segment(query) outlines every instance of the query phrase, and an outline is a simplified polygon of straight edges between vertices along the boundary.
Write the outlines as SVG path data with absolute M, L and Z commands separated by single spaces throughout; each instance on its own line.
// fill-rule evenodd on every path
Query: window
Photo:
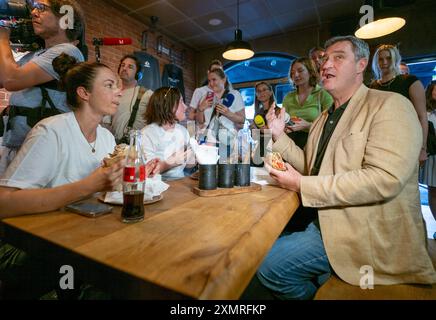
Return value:
M 246 109 L 246 119 L 253 119 L 254 115 L 254 111 L 255 91 L 254 87 L 255 83 L 262 80 L 271 84 L 275 95 L 277 104 L 281 106 L 284 96 L 294 88 L 288 82 L 289 69 L 291 64 L 295 57 L 286 54 L 278 53 L 258 53 L 251 59 L 240 62 L 233 62 L 225 65 L 224 70 L 230 82 L 237 88 L 243 97 Z
M 240 62 L 234 62 L 226 64 L 224 67 L 225 72 L 232 84 L 235 84 L 247 82 L 254 82 L 262 80 L 270 80 L 283 78 L 287 78 L 291 62 L 296 58 L 287 54 L 275 53 L 257 53 L 253 58 Z
M 433 59 L 428 58 L 422 59 L 408 60 L 412 62 L 406 62 L 409 68 L 411 74 L 417 76 L 421 81 L 425 88 L 432 81 L 436 80 L 436 60 L 434 56 Z
M 238 89 L 243 99 L 245 106 L 245 112 L 246 118 L 250 120 L 254 118 L 255 111 L 254 107 L 255 97 L 255 87 L 247 87 L 245 88 L 240 88 Z M 282 102 L 287 93 L 296 89 L 289 84 L 276 84 L 278 85 L 273 85 L 273 89 L 276 101 L 276 104 L 280 107 L 282 107 Z
M 288 93 L 295 90 L 295 88 L 293 85 L 287 84 L 280 84 L 275 86 L 275 96 L 277 105 L 281 107 L 282 105 L 283 100 L 287 93 Z
M 225 72 L 232 84 L 235 84 L 247 82 L 254 82 L 262 80 L 270 80 L 283 78 L 287 78 L 288 76 L 290 65 L 295 58 L 289 55 L 273 53 L 258 53 L 254 58 L 240 62 L 235 62 L 228 64 L 224 67 Z
M 238 89 L 241 94 L 242 97 L 245 105 L 245 114 L 246 118 L 250 120 L 254 118 L 254 107 L 255 91 L 254 87 L 249 87 L 251 88 L 242 88 Z

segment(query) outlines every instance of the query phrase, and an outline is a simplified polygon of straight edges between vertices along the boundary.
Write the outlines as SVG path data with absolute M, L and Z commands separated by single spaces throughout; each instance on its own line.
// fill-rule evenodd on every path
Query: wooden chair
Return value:
M 374 286 L 374 289 L 363 290 L 358 286 L 353 286 L 345 282 L 335 275 L 332 275 L 328 281 L 320 288 L 315 296 L 315 300 L 436 300 L 436 284 L 430 285 L 418 285 L 406 284 L 385 286 L 379 285 Z M 432 240 L 428 239 L 428 250 L 434 266 L 436 267 L 436 240 Z

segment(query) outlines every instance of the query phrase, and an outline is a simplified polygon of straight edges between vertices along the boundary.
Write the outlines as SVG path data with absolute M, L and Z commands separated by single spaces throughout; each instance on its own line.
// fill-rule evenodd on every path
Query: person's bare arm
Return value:
M 9 43 L 9 30 L 0 27 L 0 86 L 9 91 L 16 91 L 35 86 L 36 85 L 48 82 L 54 79 L 54 78 L 33 62 L 29 62 L 23 66 L 19 66 L 15 61 Z
M 417 80 L 411 85 L 409 89 L 409 93 L 410 99 L 415 109 L 422 128 L 423 136 L 423 142 L 422 147 L 419 159 L 421 166 L 427 158 L 427 145 L 428 123 L 428 119 L 426 110 L 426 106 L 425 91 L 421 81 Z
M 207 99 L 207 97 L 205 97 L 200 103 L 196 111 L 195 115 L 197 123 L 201 125 L 204 124 L 205 120 L 204 111 L 207 109 L 212 107 L 213 99 Z
M 32 214 L 46 212 L 58 209 L 68 204 L 79 200 L 89 196 L 96 192 L 113 190 L 116 186 L 122 182 L 122 176 L 124 165 L 124 159 L 110 167 L 101 167 L 97 169 L 87 177 L 79 181 L 53 188 L 43 189 L 19 189 L 7 187 L 0 187 L 0 218 L 2 219 L 19 215 Z
M 231 112 L 228 107 L 225 106 L 221 104 L 216 105 L 216 110 L 221 114 L 226 117 L 237 125 L 243 125 L 245 121 L 245 109 L 235 112 Z
M 188 107 L 187 116 L 188 120 L 196 120 L 196 109 L 192 108 L 193 107 Z
M 169 157 L 165 160 L 161 160 L 160 172 L 165 172 L 173 168 L 190 162 L 189 159 L 191 159 L 193 154 L 192 150 L 190 149 L 185 150 L 180 150 L 175 152 Z

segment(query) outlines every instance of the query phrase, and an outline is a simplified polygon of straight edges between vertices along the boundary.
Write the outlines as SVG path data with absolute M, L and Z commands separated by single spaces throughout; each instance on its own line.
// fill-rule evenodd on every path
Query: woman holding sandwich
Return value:
M 67 96 L 67 102 L 73 111 L 44 119 L 36 125 L 28 135 L 24 144 L 0 181 L 0 219 L 22 214 L 31 214 L 55 210 L 100 191 L 109 191 L 122 182 L 123 160 L 111 166 L 102 165 L 102 159 L 114 150 L 115 142 L 113 135 L 99 124 L 104 116 L 114 114 L 118 108 L 121 91 L 117 84 L 117 76 L 107 66 L 97 63 L 84 63 L 76 64 L 76 60 L 65 53 L 53 61 L 54 69 L 62 76 L 62 83 Z M 149 173 L 155 173 L 156 160 L 147 165 Z
M 122 181 L 124 159 L 121 157 L 111 165 L 105 164 L 104 157 L 114 150 L 115 142 L 113 135 L 99 124 L 105 115 L 113 115 L 118 107 L 121 91 L 117 84 L 118 78 L 107 66 L 97 63 L 84 63 L 76 64 L 76 60 L 65 53 L 53 60 L 53 67 L 62 77 L 62 83 L 67 96 L 67 102 L 73 111 L 47 118 L 41 121 L 32 129 L 18 153 L 0 180 L 0 219 L 18 215 L 40 213 L 58 209 L 66 205 L 101 191 L 110 191 Z M 0 240 L 0 279 L 4 281 L 10 298 L 36 299 L 56 286 L 56 273 L 48 271 L 52 268 L 37 257 L 30 257 L 24 252 Z M 156 161 L 150 161 L 147 165 L 148 174 L 154 174 L 158 167 Z

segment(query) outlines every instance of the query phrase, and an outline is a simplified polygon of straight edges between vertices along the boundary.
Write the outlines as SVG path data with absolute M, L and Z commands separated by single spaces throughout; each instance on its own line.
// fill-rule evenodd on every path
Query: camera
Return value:
M 44 47 L 44 41 L 34 33 L 31 14 L 33 0 L 0 0 L 0 25 L 11 28 L 10 36 L 11 48 L 17 52 L 34 51 L 38 50 Z

